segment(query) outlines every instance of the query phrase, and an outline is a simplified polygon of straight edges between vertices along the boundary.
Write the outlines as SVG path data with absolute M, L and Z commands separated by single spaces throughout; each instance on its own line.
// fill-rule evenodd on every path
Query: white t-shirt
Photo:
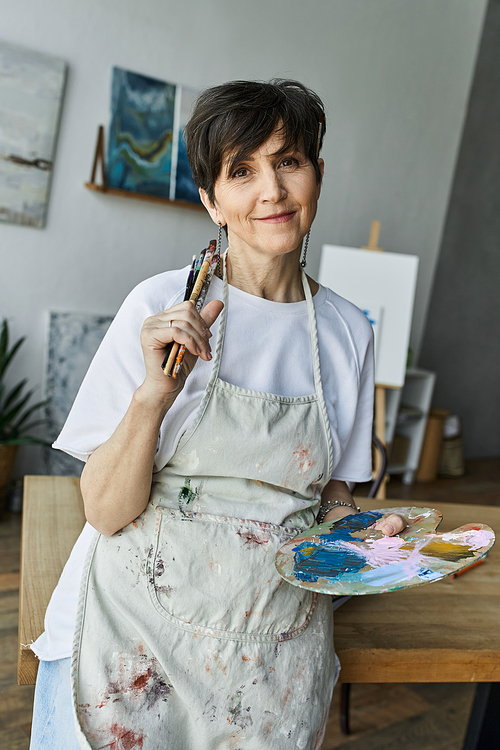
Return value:
M 160 274 L 139 284 L 124 301 L 93 360 L 62 431 L 53 446 L 83 460 L 111 436 L 128 408 L 134 391 L 144 380 L 145 370 L 140 343 L 140 330 L 145 319 L 182 301 L 188 268 Z M 321 286 L 313 299 L 317 322 L 321 373 L 333 444 L 333 478 L 350 482 L 362 482 L 371 480 L 371 443 L 373 408 L 373 334 L 369 321 L 359 309 L 327 288 Z M 309 321 L 306 302 L 278 303 L 254 296 L 230 286 L 226 334 L 219 375 L 221 379 L 243 388 L 287 396 L 305 396 L 314 393 L 314 385 Z M 51 660 L 67 657 L 71 652 L 79 585 L 85 558 L 94 530 L 87 523 L 73 550 L 49 604 L 45 618 L 45 631 L 32 647 L 40 659 Z M 164 419 L 160 433 L 153 471 L 161 471 L 174 453 L 178 440 L 194 416 L 208 381 L 212 364 L 199 359 L 183 389 Z M 206 300 L 222 299 L 222 281 L 214 277 Z M 214 351 L 218 330 L 218 320 L 212 326 L 211 346 Z

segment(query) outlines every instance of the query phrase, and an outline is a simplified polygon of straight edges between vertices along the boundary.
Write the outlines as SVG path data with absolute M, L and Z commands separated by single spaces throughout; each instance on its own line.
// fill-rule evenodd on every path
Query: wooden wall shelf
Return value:
M 106 186 L 97 184 L 92 182 L 87 182 L 83 185 L 90 190 L 104 194 L 136 199 L 149 202 L 161 203 L 186 208 L 205 211 L 203 204 L 197 204 L 186 201 L 176 200 L 172 200 L 159 196 L 150 195 L 131 191 L 114 188 L 110 188 Z
M 104 128 L 101 124 L 98 129 L 98 134 L 91 177 L 90 181 L 83 184 L 86 188 L 99 193 L 135 199 L 150 202 L 167 204 L 201 211 L 205 211 L 204 205 L 199 204 L 181 200 L 171 200 L 161 196 L 157 196 L 126 190 L 108 187 L 107 183 L 106 174 L 104 152 Z M 96 179 L 97 169 L 100 164 L 102 181 L 101 185 L 96 183 Z

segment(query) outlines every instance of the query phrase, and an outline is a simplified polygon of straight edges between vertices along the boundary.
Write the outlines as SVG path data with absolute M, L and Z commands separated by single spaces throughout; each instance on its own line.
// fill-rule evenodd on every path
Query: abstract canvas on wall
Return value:
M 194 183 L 188 162 L 182 132 L 188 119 L 197 93 L 193 90 L 185 87 L 114 67 L 112 74 L 111 119 L 109 134 L 107 173 L 108 187 L 194 203 L 200 203 L 198 191 Z
M 45 397 L 50 400 L 46 407 L 47 429 L 47 439 L 56 440 L 65 422 L 87 370 L 113 318 L 112 316 L 78 312 L 51 312 L 49 320 L 48 348 L 46 362 Z M 61 451 L 48 448 L 45 451 L 45 466 L 48 474 L 71 476 L 79 475 L 83 468 L 83 462 Z
M 66 63 L 61 59 L 0 41 L 0 221 L 40 228 L 45 227 L 51 178 L 66 75 Z

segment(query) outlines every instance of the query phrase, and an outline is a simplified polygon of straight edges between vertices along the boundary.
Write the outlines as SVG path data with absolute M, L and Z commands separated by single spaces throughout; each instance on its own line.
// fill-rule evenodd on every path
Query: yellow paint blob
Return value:
M 300 551 L 302 556 L 310 556 L 316 551 L 316 547 L 312 546 L 310 547 L 304 548 Z
M 420 551 L 422 555 L 437 558 L 451 562 L 457 562 L 463 559 L 475 557 L 474 553 L 468 546 L 464 545 L 455 544 L 436 538 L 424 546 Z

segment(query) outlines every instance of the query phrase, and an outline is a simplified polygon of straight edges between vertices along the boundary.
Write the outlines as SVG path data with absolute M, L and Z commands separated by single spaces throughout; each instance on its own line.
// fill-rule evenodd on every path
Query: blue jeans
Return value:
M 71 701 L 70 668 L 71 658 L 52 661 L 40 661 L 36 683 L 31 734 L 30 750 L 80 750 L 80 746 L 76 738 L 75 725 Z

